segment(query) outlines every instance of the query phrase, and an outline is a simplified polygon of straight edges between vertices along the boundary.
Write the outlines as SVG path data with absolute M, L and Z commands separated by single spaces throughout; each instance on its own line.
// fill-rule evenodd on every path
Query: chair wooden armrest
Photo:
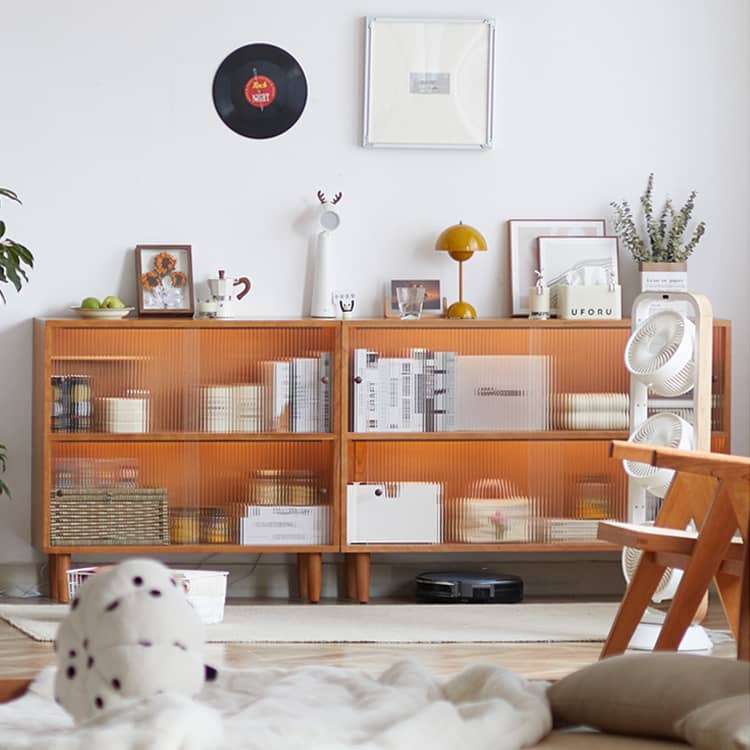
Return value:
M 689 451 L 613 440 L 610 446 L 610 457 L 644 463 L 655 467 L 672 469 L 676 472 L 653 526 L 604 521 L 599 523 L 597 535 L 602 540 L 640 550 L 642 555 L 619 609 L 601 656 L 615 655 L 625 650 L 667 567 L 683 569 L 684 573 L 656 643 L 656 649 L 676 650 L 712 580 L 715 581 L 728 620 L 737 640 L 738 658 L 750 659 L 750 559 L 748 539 L 750 535 L 750 458 L 697 451 Z M 697 533 L 683 530 L 692 517 L 700 529 Z

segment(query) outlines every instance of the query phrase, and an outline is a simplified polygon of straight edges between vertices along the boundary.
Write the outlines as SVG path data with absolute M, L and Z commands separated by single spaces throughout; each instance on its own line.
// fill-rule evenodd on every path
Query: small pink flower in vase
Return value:
M 505 537 L 508 527 L 508 518 L 502 511 L 497 511 L 490 516 L 490 522 L 495 531 L 495 540 L 500 541 Z

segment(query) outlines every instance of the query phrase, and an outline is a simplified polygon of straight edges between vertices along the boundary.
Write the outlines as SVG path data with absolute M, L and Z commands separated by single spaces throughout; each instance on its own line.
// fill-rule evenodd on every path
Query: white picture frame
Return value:
M 558 310 L 557 297 L 559 288 L 568 281 L 568 274 L 581 277 L 585 268 L 598 277 L 594 283 L 601 284 L 619 284 L 619 265 L 618 238 L 614 236 L 541 236 L 537 238 L 539 262 L 542 269 L 545 282 L 549 289 L 550 315 L 556 315 Z
M 366 28 L 363 133 L 363 147 L 491 149 L 493 136 L 495 21 L 491 18 L 400 18 L 367 16 Z
M 603 236 L 605 232 L 605 219 L 510 219 L 507 223 L 511 278 L 512 316 L 529 316 L 529 289 L 534 286 L 536 279 L 534 271 L 539 269 L 537 241 L 538 236 Z

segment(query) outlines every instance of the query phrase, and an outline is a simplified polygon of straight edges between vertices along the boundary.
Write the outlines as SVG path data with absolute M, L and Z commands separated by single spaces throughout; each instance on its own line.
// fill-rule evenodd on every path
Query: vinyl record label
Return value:
M 222 62 L 215 75 L 213 85 L 213 99 L 218 115 L 230 129 L 244 136 L 257 139 L 270 138 L 281 134 L 293 126 L 302 114 L 307 100 L 307 82 L 302 68 L 288 52 L 271 44 L 255 43 L 237 49 Z

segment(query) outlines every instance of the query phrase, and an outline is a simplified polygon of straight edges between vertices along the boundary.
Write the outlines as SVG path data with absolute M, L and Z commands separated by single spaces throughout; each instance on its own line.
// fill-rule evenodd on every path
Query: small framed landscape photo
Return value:
M 529 311 L 528 293 L 530 288 L 534 286 L 536 279 L 534 271 L 539 269 L 537 238 L 541 236 L 603 236 L 605 232 L 605 219 L 512 219 L 507 222 L 511 272 L 512 312 L 513 316 L 528 315 Z M 543 268 L 544 277 L 547 281 L 547 269 Z
M 400 317 L 399 308 L 396 289 L 400 287 L 421 286 L 425 288 L 425 296 L 422 309 L 422 316 L 441 317 L 444 313 L 444 302 L 441 296 L 440 281 L 435 279 L 430 280 L 418 279 L 395 279 L 390 281 L 386 289 L 385 302 L 385 317 Z
M 137 283 L 138 313 L 141 316 L 155 315 L 172 316 L 192 316 L 194 312 L 193 283 L 191 245 L 136 245 L 135 252 Z
M 614 236 L 541 236 L 537 238 L 539 258 L 539 262 L 544 271 L 544 280 L 549 289 L 550 301 L 550 313 L 554 315 L 558 312 L 558 291 L 561 285 L 574 284 L 585 286 L 615 284 L 619 284 L 618 238 Z

